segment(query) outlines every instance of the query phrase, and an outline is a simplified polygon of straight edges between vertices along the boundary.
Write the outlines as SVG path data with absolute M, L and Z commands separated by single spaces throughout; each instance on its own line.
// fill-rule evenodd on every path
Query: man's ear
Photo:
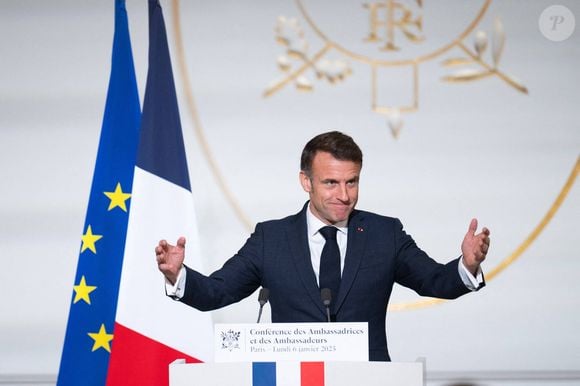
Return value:
M 300 171 L 299 176 L 300 182 L 304 191 L 310 193 L 312 189 L 311 179 L 308 176 L 304 171 Z

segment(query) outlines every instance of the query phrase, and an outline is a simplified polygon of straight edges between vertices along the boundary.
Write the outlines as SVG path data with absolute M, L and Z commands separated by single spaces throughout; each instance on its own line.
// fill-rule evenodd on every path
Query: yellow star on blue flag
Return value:
M 80 300 L 86 301 L 85 302 L 90 305 L 91 303 L 89 295 L 98 287 L 92 286 L 87 285 L 86 280 L 84 275 L 83 275 L 79 284 L 74 286 L 73 288 L 75 292 L 75 297 L 72 304 L 76 304 Z
M 93 352 L 100 348 L 104 349 L 110 353 L 111 352 L 110 341 L 113 340 L 113 334 L 108 334 L 103 323 L 97 333 L 87 333 L 94 341 L 92 349 Z
M 81 253 L 88 249 L 94 253 L 95 254 L 97 253 L 95 243 L 103 237 L 102 235 L 93 234 L 92 231 L 91 225 L 89 225 L 86 232 L 82 237 L 82 242 Z
M 122 191 L 121 183 L 117 183 L 116 187 L 114 192 L 104 192 L 105 196 L 106 196 L 110 199 L 110 203 L 108 207 L 108 212 L 115 208 L 118 207 L 127 213 L 126 201 L 131 197 L 131 194 Z

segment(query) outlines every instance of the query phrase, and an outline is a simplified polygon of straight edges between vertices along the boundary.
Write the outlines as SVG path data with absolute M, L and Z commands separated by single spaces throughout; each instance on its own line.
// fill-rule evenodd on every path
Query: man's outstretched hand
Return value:
M 186 240 L 184 237 L 180 237 L 177 241 L 176 245 L 174 246 L 170 244 L 165 240 L 161 240 L 155 250 L 157 263 L 159 269 L 171 284 L 175 284 L 176 281 L 183 264 L 185 252 L 185 246 Z
M 480 265 L 485 259 L 490 246 L 490 232 L 488 228 L 484 227 L 480 233 L 476 234 L 478 224 L 477 219 L 473 218 L 471 221 L 467 232 L 462 243 L 461 248 L 463 256 L 463 262 L 466 268 L 474 275 L 476 275 Z

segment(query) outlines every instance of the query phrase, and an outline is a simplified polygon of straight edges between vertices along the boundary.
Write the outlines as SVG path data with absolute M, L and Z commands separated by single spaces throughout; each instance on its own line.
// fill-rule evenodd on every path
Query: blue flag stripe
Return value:
M 115 21 L 110 78 L 99 144 L 83 234 L 87 233 L 89 225 L 93 235 L 101 236 L 83 243 L 79 256 L 65 339 L 57 382 L 58 386 L 79 385 L 105 385 L 110 354 L 108 350 L 115 344 L 107 336 L 113 333 L 130 203 L 130 197 L 123 200 L 125 210 L 121 207 L 111 205 L 111 198 L 104 193 L 114 194 L 118 185 L 123 194 L 131 194 L 137 148 L 140 118 L 140 107 L 129 33 L 127 14 L 124 0 L 115 0 Z M 82 280 L 94 290 L 83 296 L 77 296 L 77 289 L 81 287 Z M 100 331 L 102 338 L 94 338 Z
M 276 362 L 252 362 L 252 386 L 276 386 Z
M 149 19 L 150 27 L 149 66 L 147 80 L 147 86 L 144 99 L 141 132 L 137 162 L 138 167 L 191 191 L 188 168 L 185 155 L 184 144 L 177 101 L 164 21 L 159 1 L 149 0 Z

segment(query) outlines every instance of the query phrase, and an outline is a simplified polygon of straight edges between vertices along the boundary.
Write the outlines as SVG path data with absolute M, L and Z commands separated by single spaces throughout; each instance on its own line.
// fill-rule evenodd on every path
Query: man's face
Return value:
M 344 161 L 335 159 L 330 153 L 318 151 L 313 159 L 311 175 L 309 176 L 303 171 L 300 172 L 300 181 L 304 190 L 309 193 L 310 199 L 310 207 L 313 214 L 323 222 L 330 225 L 344 225 L 348 219 L 356 204 L 358 199 L 358 188 L 361 165 L 350 161 Z

